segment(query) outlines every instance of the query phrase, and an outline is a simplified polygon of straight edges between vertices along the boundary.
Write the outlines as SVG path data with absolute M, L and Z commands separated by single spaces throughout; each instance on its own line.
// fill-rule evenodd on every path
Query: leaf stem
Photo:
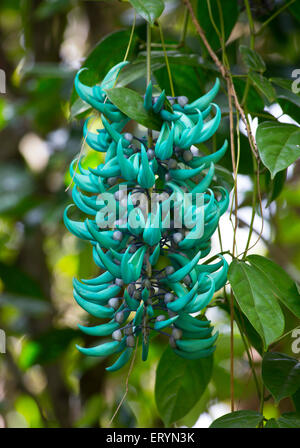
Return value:
M 252 200 L 252 213 L 251 218 L 249 231 L 246 245 L 243 258 L 245 258 L 249 249 L 251 239 L 253 231 L 253 226 L 256 212 L 255 208 L 256 204 L 257 190 L 257 182 L 255 178 L 254 180 L 254 184 Z M 257 168 L 257 166 L 255 158 L 253 156 L 253 165 L 254 173 L 256 172 Z
M 188 26 L 189 15 L 189 11 L 187 7 L 185 7 L 184 15 L 183 26 L 179 45 L 184 47 L 186 38 Z
M 164 54 L 167 71 L 169 80 L 171 93 L 172 97 L 175 97 L 174 87 L 171 72 L 169 62 L 165 45 L 162 27 L 160 22 L 158 22 L 159 29 L 161 42 Z
M 127 60 L 131 46 L 133 38 L 135 28 L 136 20 L 136 12 L 134 12 L 134 18 L 131 30 L 131 32 L 128 44 L 125 55 L 123 61 L 125 62 Z

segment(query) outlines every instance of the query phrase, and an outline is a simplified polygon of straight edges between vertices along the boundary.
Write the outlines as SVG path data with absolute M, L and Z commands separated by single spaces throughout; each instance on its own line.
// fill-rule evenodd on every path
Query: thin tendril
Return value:
M 171 72 L 168 57 L 165 45 L 162 27 L 160 23 L 161 22 L 158 22 L 160 35 L 161 42 L 164 54 L 167 71 L 169 80 L 171 93 L 172 97 L 175 97 L 174 87 Z
M 125 388 L 125 392 L 122 398 L 113 415 L 108 425 L 110 427 L 112 423 L 120 409 L 127 395 L 129 387 L 129 379 L 132 372 L 136 356 L 138 345 L 139 337 L 138 335 L 136 342 L 136 344 L 132 360 L 131 361 L 130 365 L 126 379 Z

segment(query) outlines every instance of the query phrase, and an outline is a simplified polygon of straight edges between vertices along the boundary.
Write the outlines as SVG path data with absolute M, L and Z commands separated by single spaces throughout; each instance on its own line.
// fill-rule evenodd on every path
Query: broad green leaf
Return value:
M 189 66 L 200 67 L 208 71 L 214 72 L 218 77 L 219 75 L 218 70 L 214 64 L 203 60 L 197 53 L 193 53 L 187 49 L 177 50 L 167 50 L 166 53 L 170 64 Z M 163 51 L 153 50 L 151 53 L 151 63 L 161 63 L 165 65 L 165 55 Z M 146 62 L 146 51 L 140 51 L 139 55 L 137 60 Z M 176 45 L 176 40 L 172 42 Z
M 258 353 L 262 356 L 264 352 L 264 343 L 263 339 L 250 322 L 246 316 L 242 313 L 238 307 L 236 309 L 236 318 L 238 321 L 240 326 L 243 330 L 246 335 L 251 345 L 256 349 Z
M 167 426 L 180 419 L 188 413 L 199 400 L 206 389 L 212 374 L 213 359 L 212 357 L 196 360 L 187 360 L 177 356 L 169 346 L 164 352 L 157 367 L 155 389 L 155 398 L 158 410 L 163 420 Z
M 284 413 L 279 417 L 277 421 L 279 428 L 300 428 L 300 413 Z
M 240 45 L 239 49 L 242 56 L 243 61 L 247 68 L 251 70 L 263 73 L 266 69 L 266 66 L 264 61 L 260 55 L 258 53 L 247 46 L 243 45 Z
M 275 296 L 268 284 L 266 284 L 265 279 L 258 269 L 241 261 L 235 260 L 231 263 L 229 270 L 228 277 L 236 299 L 242 311 L 246 316 L 250 322 L 263 339 L 265 348 L 282 335 L 284 328 L 284 316 Z
M 264 355 L 262 363 L 262 377 L 264 383 L 275 399 L 277 403 L 284 398 L 290 396 L 295 393 L 300 386 L 300 362 L 296 359 L 281 353 L 273 352 L 269 352 Z
M 288 167 L 300 157 L 300 128 L 294 125 L 275 122 L 268 122 L 268 121 L 260 124 L 257 129 L 256 138 L 258 148 L 261 159 L 264 164 L 269 170 L 273 179 L 276 173 Z
M 176 422 L 177 427 L 185 426 L 189 427 L 193 427 L 199 418 L 199 417 L 202 413 L 206 411 L 208 402 L 211 398 L 211 393 L 208 387 L 206 389 L 200 399 L 196 404 L 183 418 Z
M 296 317 L 300 318 L 300 296 L 295 283 L 289 275 L 278 265 L 272 261 L 265 257 L 257 255 L 249 255 L 247 258 L 248 261 L 259 270 L 266 283 L 268 283 L 274 294 Z
M 226 0 L 226 2 L 218 0 L 210 0 L 211 13 L 213 21 L 211 21 L 207 0 L 197 0 L 197 17 L 199 22 L 205 33 L 206 37 L 213 48 L 217 49 L 221 47 L 220 40 L 213 24 L 214 22 L 221 36 L 222 24 L 224 29 L 224 37 L 225 43 L 230 35 L 233 28 L 237 21 L 239 12 L 238 7 L 238 0 Z
M 267 99 L 270 103 L 276 100 L 276 94 L 274 89 L 270 81 L 261 74 L 260 73 L 252 72 L 250 71 L 249 75 L 248 75 L 254 85 Z
M 261 423 L 263 419 L 263 415 L 258 412 L 250 410 L 244 410 L 240 411 L 237 411 L 224 415 L 213 422 L 210 426 L 210 428 L 255 428 Z
M 143 60 L 134 62 L 126 66 L 121 70 L 117 79 L 116 87 L 123 87 L 141 78 L 146 78 L 146 62 L 143 58 Z M 155 62 L 151 61 L 151 70 L 154 71 L 164 66 L 166 62 L 162 61 Z
M 153 24 L 156 19 L 159 18 L 162 13 L 164 9 L 164 2 L 161 0 L 129 0 L 129 1 L 138 14 L 142 16 L 146 21 L 152 24 Z
M 183 95 L 187 96 L 190 102 L 193 101 L 203 94 L 204 94 L 203 86 L 205 85 L 206 79 L 205 75 L 201 68 L 192 66 L 178 64 L 173 61 L 170 65 L 174 87 L 175 95 Z M 161 89 L 165 89 L 167 95 L 171 95 L 170 84 L 168 74 L 166 69 L 167 68 L 163 67 L 155 71 L 155 76 Z
M 143 105 L 143 99 L 138 93 L 134 91 L 124 87 L 120 87 L 107 90 L 107 95 L 110 101 L 114 104 L 125 114 L 132 119 L 136 121 L 146 127 L 151 129 L 160 130 L 161 126 L 161 120 L 156 114 L 146 111 Z
M 122 61 L 126 51 L 130 36 L 130 30 L 121 30 L 108 35 L 99 41 L 89 54 L 82 65 L 82 67 L 86 67 L 88 70 L 83 71 L 80 76 L 80 80 L 85 84 L 91 86 L 101 82 L 107 73 L 113 66 Z M 134 53 L 137 46 L 137 36 L 134 34 L 129 56 Z M 70 102 L 70 106 L 72 109 L 72 106 L 78 98 L 77 92 L 73 89 Z

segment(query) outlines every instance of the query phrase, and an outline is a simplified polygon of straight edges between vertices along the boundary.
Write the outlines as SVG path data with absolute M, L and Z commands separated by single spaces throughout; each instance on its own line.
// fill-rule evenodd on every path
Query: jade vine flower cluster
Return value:
M 150 337 L 156 332 L 167 336 L 171 346 L 178 355 L 188 359 L 196 359 L 212 355 L 218 333 L 212 334 L 213 329 L 203 312 L 215 294 L 226 282 L 228 266 L 225 259 L 219 254 L 219 261 L 212 264 L 198 263 L 211 251 L 211 238 L 217 227 L 221 215 L 226 211 L 229 201 L 228 191 L 221 187 L 209 188 L 214 178 L 214 164 L 220 160 L 227 148 L 227 140 L 218 151 L 208 155 L 201 155 L 196 145 L 206 141 L 217 131 L 221 118 L 220 108 L 212 102 L 219 88 L 218 79 L 210 91 L 190 104 L 186 97 L 166 97 L 164 92 L 154 97 L 151 81 L 148 86 L 144 98 L 144 108 L 151 115 L 155 114 L 161 122 L 161 131 L 150 140 L 146 136 L 138 137 L 123 130 L 131 120 L 108 99 L 106 90 L 113 87 L 119 72 L 127 62 L 123 62 L 111 69 L 100 85 L 90 87 L 81 83 L 79 71 L 75 79 L 75 87 L 80 97 L 100 113 L 103 128 L 94 133 L 89 131 L 87 118 L 84 127 L 84 138 L 92 149 L 105 154 L 105 163 L 101 163 L 95 168 L 84 169 L 78 160 L 71 163 L 70 171 L 75 184 L 72 193 L 74 203 L 88 218 L 81 222 L 69 219 L 68 215 L 69 205 L 64 214 L 64 222 L 69 231 L 92 244 L 94 261 L 102 269 L 99 277 L 79 281 L 74 278 L 74 298 L 81 307 L 96 318 L 105 319 L 104 323 L 92 327 L 78 326 L 84 333 L 97 337 L 106 337 L 105 342 L 90 348 L 77 347 L 82 353 L 92 356 L 118 355 L 115 361 L 107 370 L 112 371 L 119 369 L 130 359 L 138 337 L 142 345 L 142 359 L 147 360 Z M 184 224 L 174 218 L 178 212 L 182 213 Z M 107 207 L 106 195 L 110 195 L 113 207 Z M 143 195 L 146 201 L 136 200 L 135 194 Z M 159 198 L 155 201 L 150 200 L 155 192 Z M 75 164 L 78 164 L 79 172 L 75 172 Z M 213 109 L 213 118 L 208 118 Z

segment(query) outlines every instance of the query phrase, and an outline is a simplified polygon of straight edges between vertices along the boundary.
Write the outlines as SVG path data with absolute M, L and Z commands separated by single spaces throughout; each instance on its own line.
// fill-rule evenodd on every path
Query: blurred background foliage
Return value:
M 91 68 L 89 82 L 96 82 L 116 63 L 124 58 L 134 11 L 127 2 L 114 1 L 42 0 L 0 0 L 0 68 L 6 72 L 6 93 L 0 96 L 1 161 L 0 172 L 0 327 L 6 331 L 8 352 L 0 355 L 0 427 L 107 427 L 114 410 L 124 394 L 127 368 L 112 374 L 105 371 L 106 359 L 85 358 L 76 351 L 75 343 L 90 343 L 76 329 L 77 323 L 85 323 L 88 317 L 74 302 L 72 296 L 72 277 L 89 277 L 96 273 L 89 246 L 69 234 L 63 226 L 62 212 L 70 200 L 68 165 L 81 148 L 82 121 L 72 118 L 87 113 L 72 90 L 75 71 L 85 62 Z M 275 120 L 275 115 L 299 121 L 299 96 L 291 91 L 292 71 L 300 67 L 300 2 L 295 2 L 264 27 L 256 39 L 256 48 L 264 62 L 263 70 L 266 82 L 261 85 L 254 76 L 250 83 L 246 108 L 253 118 Z M 290 273 L 295 280 L 300 281 L 300 164 L 296 163 L 286 174 L 277 175 L 273 181 L 264 169 L 261 176 L 264 204 L 278 196 L 266 214 L 265 231 L 256 251 L 270 256 Z M 211 309 L 208 313 L 220 332 L 211 379 L 208 386 L 196 405 L 177 425 L 208 426 L 213 419 L 229 410 L 230 380 L 229 318 L 225 311 Z M 141 362 L 138 356 L 129 384 L 128 396 L 111 426 L 117 427 L 163 427 L 154 400 L 155 369 L 167 342 L 158 337 L 153 341 L 147 363 Z M 175 91 L 192 99 L 200 96 L 216 76 L 216 70 L 190 24 L 184 46 L 179 50 L 169 53 Z M 226 9 L 227 52 L 237 91 L 241 96 L 247 82 L 247 73 L 253 62 L 247 53 L 241 56 L 240 45 L 249 45 L 249 27 L 243 1 L 239 1 L 235 10 Z M 258 404 L 253 381 L 240 335 L 235 331 L 235 387 L 238 409 L 257 408 Z M 252 163 L 248 142 L 242 135 L 241 143 L 240 178 L 243 189 L 240 199 L 240 224 L 239 243 L 245 244 L 244 230 L 251 217 Z M 134 83 L 135 88 L 145 85 L 135 78 L 145 70 L 144 38 L 146 24 L 139 16 L 131 52 L 137 59 L 134 68 L 125 72 L 123 84 Z M 180 2 L 168 1 L 162 19 L 166 43 L 181 42 L 184 8 Z M 251 0 L 251 8 L 256 24 L 263 24 L 285 1 Z M 209 21 L 206 2 L 198 1 L 198 17 L 214 49 L 218 52 L 218 39 Z M 163 54 L 159 51 L 151 58 L 156 79 L 160 86 L 169 88 Z M 278 409 L 270 398 L 264 407 L 267 418 L 276 417 L 283 411 L 294 411 L 290 399 L 282 400 Z M 228 111 L 225 95 L 219 97 L 224 119 L 216 140 L 217 146 L 228 134 Z M 274 347 L 292 356 L 290 333 Z M 230 177 L 231 164 L 229 153 L 219 169 Z M 224 220 L 223 235 L 226 245 L 230 246 L 231 228 Z M 292 315 L 285 309 L 288 330 L 298 325 Z M 259 372 L 261 358 L 258 351 L 253 351 L 255 366 Z M 97 162 L 99 156 L 87 153 L 89 163 Z M 258 211 L 254 228 L 259 233 L 261 223 Z M 116 32 L 103 43 L 102 38 L 111 32 Z

